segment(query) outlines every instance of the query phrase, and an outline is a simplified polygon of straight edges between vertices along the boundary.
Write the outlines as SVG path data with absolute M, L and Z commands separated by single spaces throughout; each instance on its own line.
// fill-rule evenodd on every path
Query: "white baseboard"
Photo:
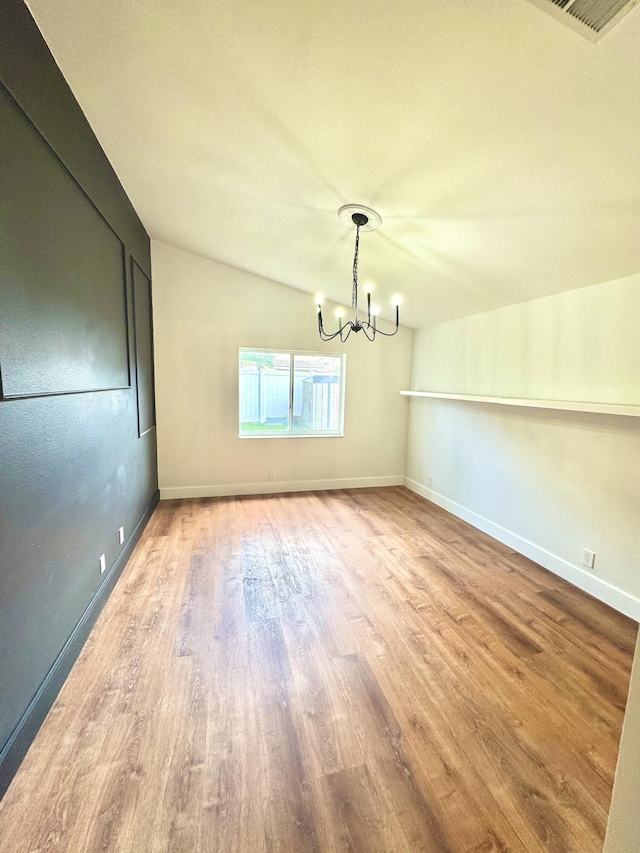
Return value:
M 575 565 L 459 504 L 423 485 L 405 476 L 404 485 L 409 489 L 472 525 L 586 592 L 636 621 L 640 621 L 640 599 L 585 571 L 581 566 Z
M 160 487 L 161 500 L 191 498 L 254 495 L 292 492 L 397 486 L 404 484 L 404 476 L 393 476 L 297 481 L 271 481 L 257 483 L 229 484 L 202 486 L 172 487 Z

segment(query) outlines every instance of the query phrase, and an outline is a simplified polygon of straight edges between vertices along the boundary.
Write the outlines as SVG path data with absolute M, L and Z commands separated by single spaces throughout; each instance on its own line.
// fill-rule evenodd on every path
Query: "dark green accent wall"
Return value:
M 149 239 L 22 0 L 1 0 L 0 11 L 0 650 L 0 794 L 4 791 L 63 682 L 158 499 L 156 465 Z M 100 575 L 99 556 L 106 554 L 107 573 Z M 118 527 L 125 528 L 125 545 L 118 543 Z

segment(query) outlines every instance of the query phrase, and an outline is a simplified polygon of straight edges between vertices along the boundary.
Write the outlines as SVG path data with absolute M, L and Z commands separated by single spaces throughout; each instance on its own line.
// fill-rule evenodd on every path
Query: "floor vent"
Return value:
M 534 5 L 550 14 L 593 42 L 597 42 L 617 24 L 640 0 L 530 0 Z

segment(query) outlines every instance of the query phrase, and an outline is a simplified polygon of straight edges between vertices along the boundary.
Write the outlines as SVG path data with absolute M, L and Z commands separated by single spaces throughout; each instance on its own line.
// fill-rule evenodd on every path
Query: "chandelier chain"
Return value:
M 352 301 L 352 307 L 357 310 L 357 298 L 358 276 L 359 239 L 360 231 L 360 225 L 356 224 L 356 234 L 355 249 L 353 267 Z

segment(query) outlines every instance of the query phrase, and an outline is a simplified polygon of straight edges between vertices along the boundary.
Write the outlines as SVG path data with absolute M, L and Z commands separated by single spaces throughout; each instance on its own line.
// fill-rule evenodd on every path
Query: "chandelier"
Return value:
M 395 329 L 391 332 L 385 332 L 377 328 L 376 317 L 379 309 L 371 304 L 371 285 L 366 285 L 367 307 L 366 319 L 360 319 L 358 304 L 358 267 L 360 234 L 360 230 L 373 231 L 381 224 L 381 217 L 372 209 L 359 205 L 350 204 L 342 206 L 338 212 L 341 221 L 351 221 L 356 229 L 355 248 L 353 265 L 352 308 L 355 319 L 342 322 L 344 315 L 341 308 L 337 312 L 339 327 L 336 332 L 328 332 L 324 329 L 322 309 L 322 298 L 317 296 L 318 328 L 320 336 L 323 341 L 329 341 L 339 336 L 341 341 L 346 341 L 352 331 L 357 333 L 363 330 L 365 337 L 372 342 L 378 334 L 390 337 L 397 333 L 399 326 L 399 298 L 394 298 L 393 303 L 396 309 Z

